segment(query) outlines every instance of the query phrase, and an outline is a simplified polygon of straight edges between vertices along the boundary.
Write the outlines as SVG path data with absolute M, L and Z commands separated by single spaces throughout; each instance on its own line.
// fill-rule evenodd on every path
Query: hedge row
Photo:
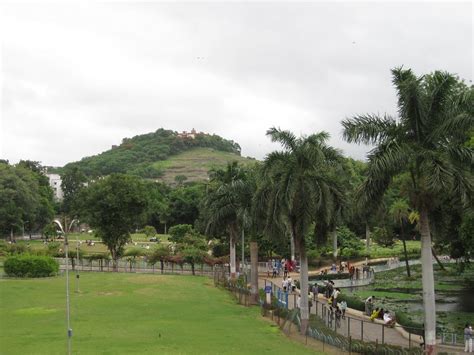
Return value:
M 56 275 L 59 270 L 59 265 L 57 261 L 48 256 L 20 255 L 16 256 L 11 256 L 6 259 L 4 263 L 4 270 L 7 275 L 13 277 L 30 277 L 34 278 L 39 277 L 46 277 Z

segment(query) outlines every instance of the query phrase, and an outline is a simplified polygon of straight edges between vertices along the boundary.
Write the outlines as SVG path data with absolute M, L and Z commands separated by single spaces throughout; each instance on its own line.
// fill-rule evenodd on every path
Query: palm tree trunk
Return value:
M 292 232 L 290 232 L 290 247 L 291 261 L 292 261 L 296 260 L 295 255 L 295 241 L 294 236 Z
M 406 238 L 404 233 L 403 220 L 401 223 L 401 234 L 404 251 L 405 262 L 406 264 L 407 276 L 410 277 L 411 277 L 410 268 L 409 264 L 407 251 L 406 246 Z
M 335 230 L 330 234 L 332 234 L 333 248 L 333 256 L 336 260 L 337 258 L 338 253 L 337 244 L 337 231 Z
M 432 354 L 435 352 L 436 338 L 436 316 L 435 301 L 434 282 L 431 239 L 428 213 L 427 208 L 423 207 L 420 210 L 420 230 L 422 246 L 421 254 L 422 270 L 423 301 L 424 307 L 425 340 L 425 347 L 428 354 Z
M 258 243 L 256 242 L 250 242 L 250 247 L 251 269 L 251 303 L 253 304 L 257 304 L 259 295 L 258 294 Z
M 234 231 L 232 229 L 229 234 L 230 234 L 230 244 L 229 242 L 230 248 L 230 271 L 231 277 L 233 280 L 236 276 L 236 248 Z
M 366 222 L 366 249 L 368 253 L 370 250 L 370 228 L 368 222 Z
M 308 264 L 306 252 L 305 247 L 301 246 L 299 249 L 300 263 L 300 301 L 301 323 L 301 334 L 306 335 L 307 330 L 309 323 L 309 311 L 308 288 Z

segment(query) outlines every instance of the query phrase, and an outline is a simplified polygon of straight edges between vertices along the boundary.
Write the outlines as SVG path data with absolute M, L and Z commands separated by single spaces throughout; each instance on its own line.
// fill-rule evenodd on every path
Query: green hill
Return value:
M 160 179 L 166 183 L 170 184 L 174 183 L 177 176 L 185 176 L 187 182 L 196 181 L 203 181 L 207 179 L 209 169 L 224 167 L 229 162 L 236 161 L 243 164 L 253 164 L 256 160 L 242 157 L 233 153 L 220 151 L 210 148 L 195 148 L 193 149 L 170 157 L 167 160 L 154 163 L 152 167 L 164 172 Z
M 108 175 L 114 173 L 127 173 L 150 179 L 162 180 L 168 183 L 174 183 L 177 176 L 188 181 L 199 181 L 206 180 L 208 169 L 225 166 L 228 162 L 236 160 L 240 162 L 255 161 L 252 159 L 240 157 L 240 146 L 236 143 L 218 136 L 195 131 L 179 133 L 161 128 L 155 132 L 141 135 L 130 138 L 124 138 L 121 144 L 97 155 L 86 157 L 77 162 L 67 164 L 60 172 L 63 172 L 71 168 L 76 167 L 86 175 L 91 178 Z

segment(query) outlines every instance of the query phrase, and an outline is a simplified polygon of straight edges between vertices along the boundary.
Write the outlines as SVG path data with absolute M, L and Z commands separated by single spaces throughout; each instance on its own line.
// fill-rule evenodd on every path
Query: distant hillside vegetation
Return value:
M 245 165 L 255 163 L 256 159 L 245 158 L 232 153 L 215 150 L 211 148 L 194 148 L 194 149 L 172 156 L 167 160 L 154 163 L 153 167 L 163 172 L 163 174 L 159 179 L 168 184 L 173 184 L 182 179 L 187 182 L 204 181 L 208 178 L 208 171 L 214 168 L 222 168 L 226 166 L 228 162 L 236 161 Z
M 86 157 L 77 162 L 67 164 L 61 171 L 73 167 L 77 167 L 86 175 L 90 177 L 104 176 L 114 173 L 125 173 L 137 175 L 146 178 L 156 179 L 162 177 L 166 182 L 178 175 L 184 175 L 192 182 L 197 176 L 202 177 L 202 170 L 213 167 L 212 161 L 216 161 L 216 166 L 222 166 L 222 162 L 234 160 L 246 160 L 240 156 L 241 149 L 239 144 L 216 135 L 211 135 L 192 131 L 188 133 L 180 133 L 160 128 L 155 132 L 123 139 L 121 144 L 109 150 L 94 156 Z M 190 171 L 185 173 L 186 169 L 183 170 L 183 165 L 190 164 Z M 205 158 L 208 153 L 210 158 Z

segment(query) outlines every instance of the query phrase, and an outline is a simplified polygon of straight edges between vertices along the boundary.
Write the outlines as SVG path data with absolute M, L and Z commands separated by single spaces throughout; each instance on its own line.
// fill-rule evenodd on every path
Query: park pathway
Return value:
M 382 321 L 378 321 L 372 322 L 363 312 L 349 308 L 347 309 L 345 318 L 341 320 L 340 324 L 336 325 L 335 320 L 331 320 L 326 298 L 320 293 L 310 309 L 310 313 L 316 315 L 323 320 L 325 324 L 342 336 L 350 337 L 354 340 L 362 340 L 366 342 L 372 342 L 380 344 L 387 344 L 399 346 L 407 348 L 419 347 L 422 342 L 422 337 L 414 334 L 409 334 L 398 324 L 393 327 L 385 326 Z M 283 277 L 270 278 L 265 274 L 259 274 L 259 288 L 263 288 L 271 284 L 273 293 L 276 295 L 281 286 L 283 281 Z M 439 344 L 439 350 L 451 354 L 462 353 L 463 348 L 447 346 Z M 293 292 L 288 294 L 288 309 L 295 309 L 297 302 L 298 292 Z M 291 273 L 290 275 L 293 280 L 299 280 L 299 273 Z M 311 272 L 311 275 L 319 274 L 321 269 Z M 359 263 L 354 263 L 354 266 L 363 265 L 363 261 Z M 404 267 L 401 263 L 399 267 Z

